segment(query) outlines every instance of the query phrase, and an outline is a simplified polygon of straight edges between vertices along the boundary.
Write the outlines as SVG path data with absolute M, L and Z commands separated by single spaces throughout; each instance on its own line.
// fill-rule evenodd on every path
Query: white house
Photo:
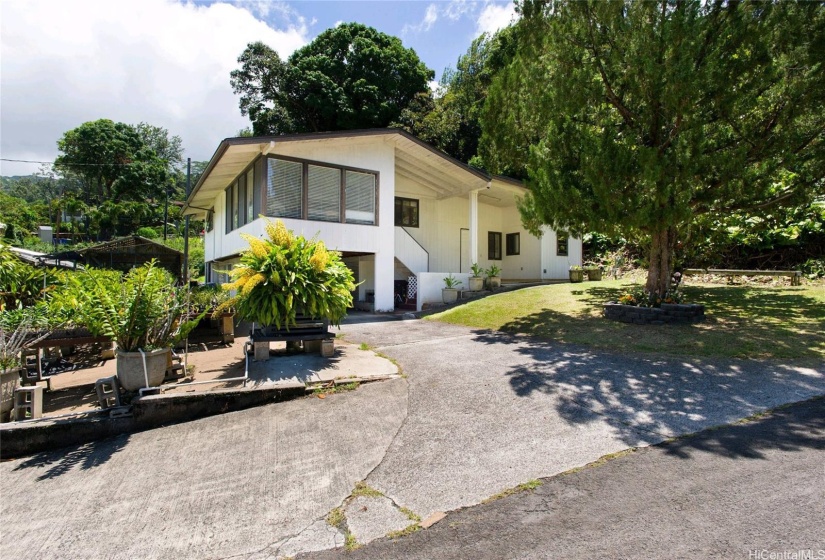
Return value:
M 392 311 L 399 301 L 415 300 L 418 310 L 426 302 L 439 301 L 444 278 L 449 272 L 465 282 L 473 261 L 486 268 L 495 263 L 505 280 L 533 281 L 568 278 L 569 265 L 581 265 L 581 240 L 547 231 L 540 239 L 529 234 L 522 226 L 515 200 L 527 192 L 519 181 L 486 174 L 457 161 L 400 129 L 365 130 L 266 137 L 224 139 L 186 201 L 183 213 L 206 219 L 205 256 L 208 281 L 222 281 L 219 271 L 229 269 L 247 245 L 239 233 L 265 236 L 262 215 L 282 219 L 288 228 L 306 237 L 319 236 L 329 248 L 339 251 L 359 282 L 357 301 L 373 303 L 375 311 Z

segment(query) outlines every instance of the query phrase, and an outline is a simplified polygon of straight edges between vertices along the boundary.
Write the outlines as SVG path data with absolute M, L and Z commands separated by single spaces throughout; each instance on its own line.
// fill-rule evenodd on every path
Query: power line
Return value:
M 110 166 L 114 165 L 123 166 L 131 165 L 136 161 L 131 163 L 64 163 L 60 164 L 61 167 L 65 166 L 69 167 L 74 166 Z M 42 164 L 57 165 L 52 161 L 44 161 L 28 160 L 14 159 L 0 158 L 0 161 L 24 163 L 33 163 Z

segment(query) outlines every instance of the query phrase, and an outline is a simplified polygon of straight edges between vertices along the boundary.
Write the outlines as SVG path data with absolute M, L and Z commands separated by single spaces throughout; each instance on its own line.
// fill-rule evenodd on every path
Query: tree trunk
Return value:
M 646 285 L 646 291 L 662 296 L 669 290 L 670 286 L 672 268 L 673 254 L 676 238 L 676 233 L 674 228 L 670 227 L 653 233 L 649 261 L 649 267 Z

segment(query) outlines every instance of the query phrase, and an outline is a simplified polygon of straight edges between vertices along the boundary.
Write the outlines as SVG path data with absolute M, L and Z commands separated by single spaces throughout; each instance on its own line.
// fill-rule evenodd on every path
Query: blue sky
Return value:
M 229 84 L 229 72 L 237 67 L 237 58 L 249 42 L 261 40 L 276 50 L 284 58 L 336 23 L 356 21 L 400 38 L 406 46 L 414 49 L 439 80 L 446 67 L 452 67 L 481 31 L 492 32 L 507 25 L 515 15 L 512 2 L 500 0 L 421 0 L 328 1 L 216 0 L 2 0 L 0 10 L 0 158 L 51 162 L 58 154 L 56 142 L 67 131 L 87 121 L 103 118 L 134 124 L 144 122 L 163 127 L 182 138 L 186 155 L 196 160 L 209 160 L 220 141 L 250 124 L 239 114 L 238 101 Z M 0 175 L 23 175 L 37 172 L 41 164 L 0 161 Z

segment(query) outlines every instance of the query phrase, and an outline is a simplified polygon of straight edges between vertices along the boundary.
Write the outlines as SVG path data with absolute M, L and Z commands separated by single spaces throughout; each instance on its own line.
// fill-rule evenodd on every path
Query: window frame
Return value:
M 569 256 L 569 235 L 565 233 L 564 234 L 558 233 L 556 235 L 556 256 Z M 563 252 L 561 251 L 563 246 Z
M 488 231 L 488 260 L 502 261 L 502 232 L 498 232 Z
M 274 218 L 283 218 L 279 216 L 270 216 L 267 211 L 269 176 L 269 160 L 278 160 L 302 164 L 302 178 L 301 191 L 302 199 L 301 218 L 287 218 L 311 221 L 323 221 L 325 220 L 310 219 L 308 203 L 309 185 L 308 178 L 310 165 L 337 170 L 340 174 L 339 187 L 340 200 L 338 220 L 325 222 L 327 223 L 337 223 L 353 225 L 361 225 L 378 226 L 380 217 L 380 172 L 371 170 L 319 161 L 273 154 L 269 154 L 261 158 L 262 163 L 261 192 L 261 210 L 266 216 Z M 374 212 L 375 218 L 373 224 L 357 224 L 346 221 L 346 171 L 374 175 Z
M 505 239 L 505 256 L 516 256 L 520 255 L 520 232 L 506 234 Z
M 234 230 L 244 226 L 253 221 L 254 217 L 247 215 L 251 203 L 252 204 L 254 213 L 254 192 L 258 177 L 260 175 L 256 167 L 260 158 L 256 158 L 233 179 L 225 190 L 225 231 L 227 234 Z M 252 193 L 253 201 L 251 202 L 247 198 L 250 194 L 250 188 L 248 185 L 249 172 L 252 171 Z
M 420 228 L 420 199 L 416 199 L 396 196 L 394 199 L 394 225 L 397 227 L 401 227 Z M 403 203 L 406 202 L 415 203 L 415 219 L 413 224 L 403 224 Z M 401 209 L 400 216 L 397 210 L 397 206 L 400 201 L 401 205 Z

